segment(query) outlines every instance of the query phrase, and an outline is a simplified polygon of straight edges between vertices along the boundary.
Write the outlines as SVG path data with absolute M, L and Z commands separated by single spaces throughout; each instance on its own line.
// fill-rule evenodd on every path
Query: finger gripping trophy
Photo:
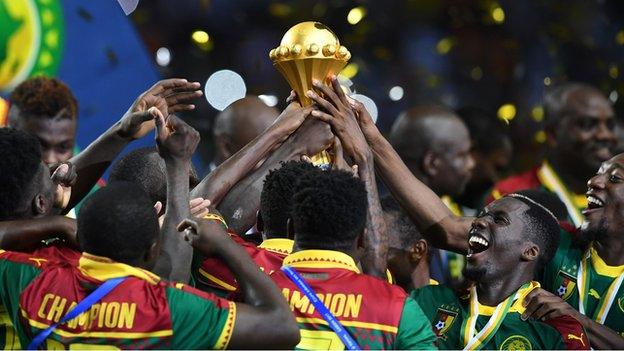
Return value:
M 333 74 L 337 75 L 352 56 L 346 47 L 340 45 L 339 39 L 328 27 L 319 22 L 308 21 L 300 23 L 290 28 L 283 37 L 279 46 L 269 52 L 269 56 L 277 69 L 284 77 L 292 88 L 297 94 L 302 106 L 308 106 L 313 103 L 304 93 L 313 88 L 312 81 L 316 79 L 328 84 L 327 78 Z M 323 168 L 328 168 L 331 164 L 331 157 L 325 150 L 311 158 L 314 164 Z

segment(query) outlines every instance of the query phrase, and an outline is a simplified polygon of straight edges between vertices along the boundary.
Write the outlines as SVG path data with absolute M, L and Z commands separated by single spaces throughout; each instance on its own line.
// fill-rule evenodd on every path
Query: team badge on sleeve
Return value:
M 443 308 L 438 308 L 436 316 L 433 323 L 433 330 L 437 337 L 442 337 L 448 330 L 452 325 L 457 317 L 457 313 Z
M 556 291 L 557 295 L 565 301 L 570 297 L 575 290 L 576 284 L 576 278 L 571 276 L 567 273 L 560 270 L 557 275 L 557 279 L 560 283 Z

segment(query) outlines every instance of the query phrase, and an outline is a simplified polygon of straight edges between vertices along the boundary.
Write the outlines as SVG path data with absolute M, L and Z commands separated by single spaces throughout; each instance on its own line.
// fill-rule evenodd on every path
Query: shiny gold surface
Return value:
M 308 21 L 300 23 L 290 28 L 283 37 L 279 46 L 269 51 L 269 56 L 277 70 L 281 73 L 298 96 L 303 106 L 308 106 L 313 103 L 304 93 L 313 88 L 312 83 L 313 79 L 325 82 L 330 75 L 339 73 L 347 63 L 351 56 L 347 48 L 341 45 L 337 36 L 326 26 L 319 22 Z M 331 165 L 331 157 L 325 150 L 318 154 L 311 157 L 313 164 L 327 166 Z
M 291 87 L 297 94 L 301 102 L 305 106 L 311 105 L 311 100 L 305 96 L 305 92 L 312 89 L 312 80 L 317 79 L 324 82 L 330 74 L 338 74 L 352 56 L 347 48 L 341 45 L 336 35 L 324 24 L 310 21 L 300 23 L 292 27 L 285 33 L 279 46 L 269 52 L 269 56 L 276 68 L 285 78 Z

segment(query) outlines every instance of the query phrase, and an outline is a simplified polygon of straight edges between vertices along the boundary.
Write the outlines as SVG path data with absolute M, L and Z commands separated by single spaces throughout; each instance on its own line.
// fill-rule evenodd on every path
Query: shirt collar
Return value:
M 617 277 L 624 272 L 624 265 L 616 266 L 611 266 L 607 265 L 604 261 L 598 254 L 592 244 L 590 247 L 590 252 L 591 262 L 594 269 L 599 275 L 605 276 L 613 278 Z
M 102 257 L 84 252 L 79 260 L 78 268 L 84 275 L 103 281 L 114 278 L 132 276 L 146 281 L 152 284 L 156 284 L 161 280 L 158 276 L 148 271 L 125 264 L 116 262 L 108 258 Z
M 508 312 L 517 312 L 523 314 L 526 308 L 522 304 L 525 297 L 533 290 L 540 287 L 540 282 L 532 281 L 528 287 L 518 290 L 518 297 L 513 303 Z M 479 303 L 478 306 L 479 315 L 489 316 L 493 314 L 497 306 L 489 306 L 483 305 Z
M 303 250 L 291 254 L 286 257 L 283 262 L 283 266 L 290 266 L 296 268 L 313 268 L 346 269 L 356 273 L 360 273 L 352 257 L 344 253 L 331 250 Z
M 258 247 L 269 251 L 281 254 L 285 254 L 287 255 L 291 254 L 294 242 L 294 241 L 290 239 L 280 238 L 274 238 L 272 239 L 267 239 L 262 242 Z

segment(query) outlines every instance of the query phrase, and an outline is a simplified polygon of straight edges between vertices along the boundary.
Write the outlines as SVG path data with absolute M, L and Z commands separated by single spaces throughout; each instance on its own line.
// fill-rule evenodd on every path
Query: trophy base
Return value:
M 322 169 L 323 170 L 327 170 L 331 169 L 332 165 L 332 162 L 331 157 L 328 152 L 324 150 L 310 158 L 312 162 L 313 165 L 318 167 Z

